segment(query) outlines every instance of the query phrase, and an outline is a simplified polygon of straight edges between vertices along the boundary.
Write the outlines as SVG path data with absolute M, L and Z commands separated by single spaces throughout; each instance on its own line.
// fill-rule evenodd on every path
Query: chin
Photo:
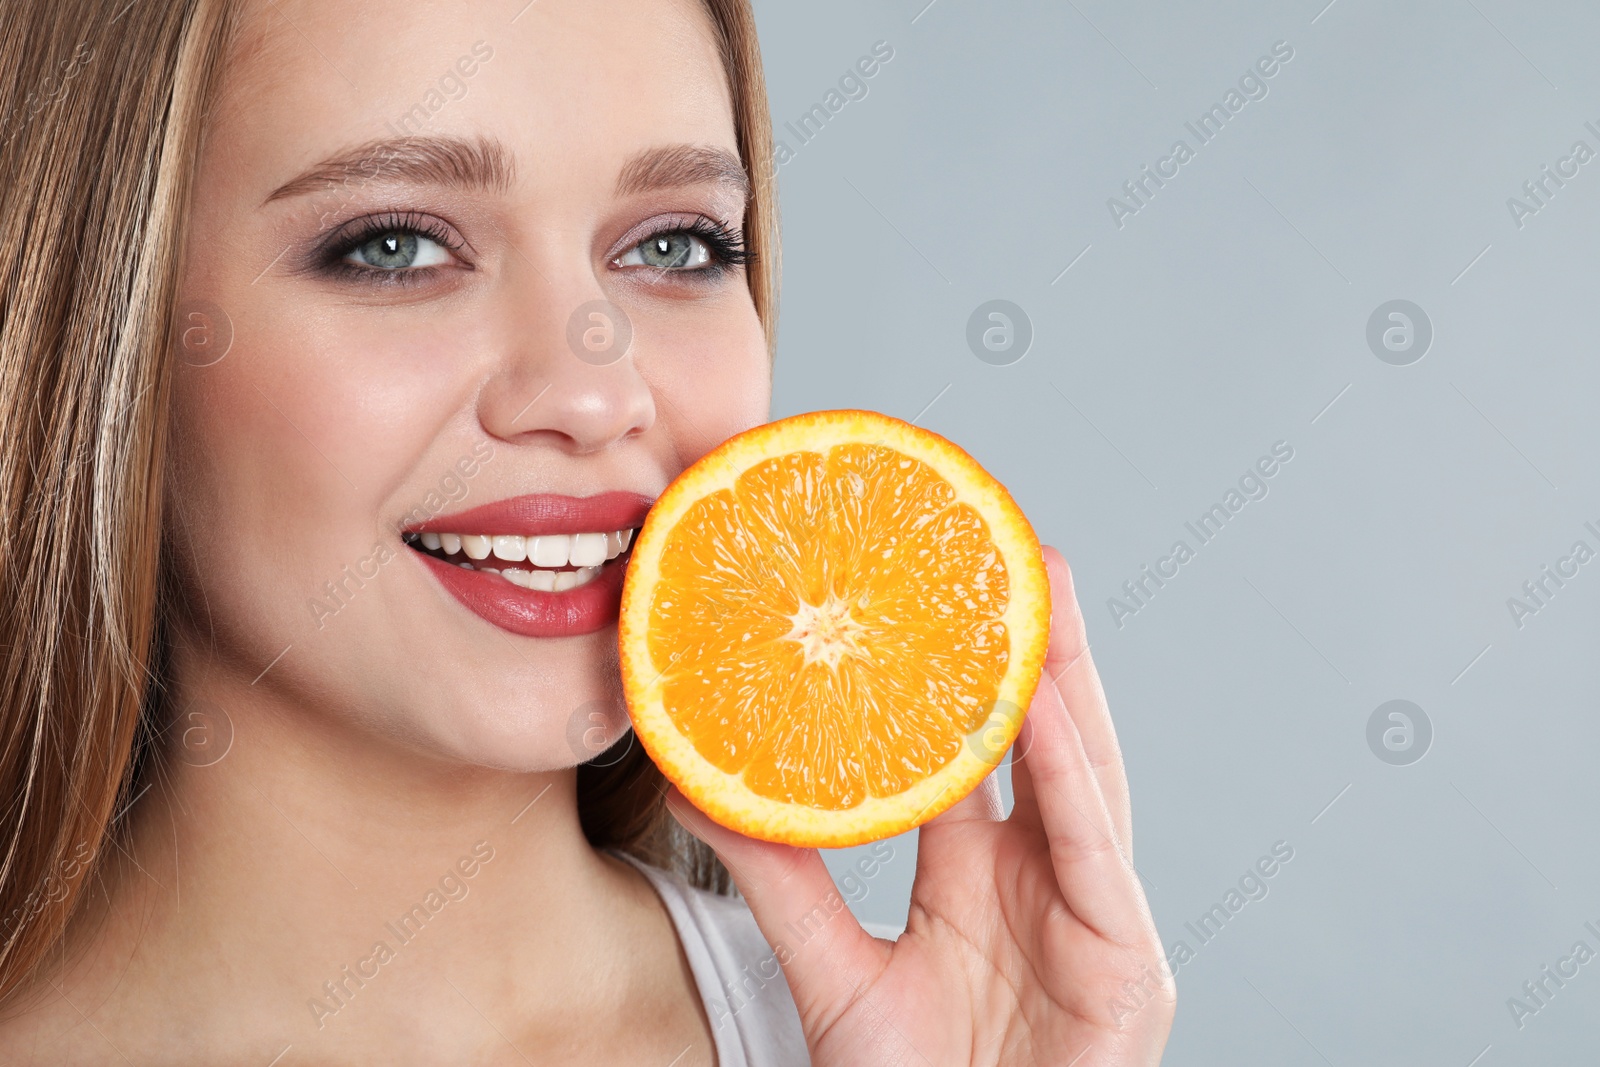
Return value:
M 545 772 L 570 768 L 603 752 L 629 729 L 617 660 L 615 625 L 588 635 L 551 639 L 489 638 L 498 654 L 464 671 L 461 664 L 414 678 L 414 692 L 431 698 L 419 709 L 426 718 L 424 745 L 450 761 L 514 772 Z

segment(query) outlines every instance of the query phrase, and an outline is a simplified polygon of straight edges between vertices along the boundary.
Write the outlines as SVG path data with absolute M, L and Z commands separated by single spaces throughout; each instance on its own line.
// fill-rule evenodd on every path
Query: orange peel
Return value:
M 729 439 L 685 470 L 656 501 L 632 546 L 618 624 L 623 690 L 637 738 L 658 766 L 689 800 L 719 823 L 749 836 L 805 847 L 843 847 L 892 836 L 922 824 L 959 801 L 993 771 L 1016 736 L 1042 670 L 1051 619 L 1048 581 L 1036 533 L 1005 488 L 964 451 L 932 432 L 875 412 L 847 410 L 808 413 L 760 426 Z

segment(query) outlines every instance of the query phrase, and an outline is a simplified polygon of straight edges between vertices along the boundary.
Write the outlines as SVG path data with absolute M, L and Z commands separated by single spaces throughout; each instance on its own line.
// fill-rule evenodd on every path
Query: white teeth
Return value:
M 495 535 L 492 540 L 493 554 L 501 560 L 513 562 L 518 562 L 528 559 L 527 542 L 525 538 L 519 535 Z
M 501 577 L 515 585 L 525 588 L 533 589 L 532 577 L 535 572 L 517 568 L 506 568 L 500 571 Z
M 576 567 L 588 567 L 597 566 L 605 561 L 608 538 L 605 533 L 580 533 L 572 535 L 569 559 L 569 563 Z
M 572 570 L 561 570 L 510 568 L 498 569 L 490 567 L 475 566 L 467 561 L 456 564 L 463 569 L 498 575 L 512 584 L 531 590 L 550 592 L 560 592 L 583 586 L 596 578 L 601 570 L 601 566 L 587 566 Z
M 554 591 L 559 592 L 585 585 L 598 575 L 600 568 L 596 566 L 586 566 L 573 571 L 559 571 L 555 573 Z
M 626 552 L 632 541 L 633 528 L 613 531 L 539 535 L 427 533 L 417 534 L 415 543 L 430 551 L 440 552 L 449 557 L 463 552 L 469 560 L 483 560 L 492 556 L 506 562 L 529 562 L 537 569 L 557 570 L 571 566 L 580 570 L 596 568 Z
M 528 558 L 538 568 L 558 568 L 567 566 L 569 562 L 569 555 L 572 538 L 568 535 L 541 535 L 530 539 Z

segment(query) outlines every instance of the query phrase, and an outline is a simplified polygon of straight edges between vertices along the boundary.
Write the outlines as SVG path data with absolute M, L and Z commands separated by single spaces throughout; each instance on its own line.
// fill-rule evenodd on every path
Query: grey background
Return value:
M 1600 952 L 1600 861 L 1594 848 L 1600 560 L 1591 561 L 1519 628 L 1506 603 L 1581 538 L 1600 551 L 1600 486 L 1596 473 L 1593 246 L 1600 229 L 1600 159 L 1590 162 L 1519 229 L 1505 202 L 1581 139 L 1600 152 L 1600 79 L 1593 62 L 1600 8 L 1490 0 L 1186 3 L 766 0 L 757 4 L 776 126 L 799 118 L 879 39 L 895 57 L 780 170 L 785 275 L 774 415 L 857 405 L 912 419 L 960 443 L 1009 486 L 1039 529 L 1071 562 L 1132 778 L 1139 868 L 1165 943 L 1190 942 L 1167 1064 L 1534 1064 L 1596 1061 L 1600 960 L 1589 963 L 1518 1029 L 1506 1002 L 1581 939 Z M 1178 137 L 1280 39 L 1295 57 L 1120 230 L 1105 203 Z M 1176 540 L 1280 439 L 1295 456 L 1144 608 L 1117 627 L 1106 602 Z M 1020 304 L 1035 330 L 1030 352 L 1010 367 L 980 362 L 965 343 L 968 314 L 991 298 Z M 1393 298 L 1423 307 L 1436 334 L 1424 359 L 1406 367 L 1380 362 L 1365 342 L 1368 315 Z M 1390 699 L 1413 700 L 1433 723 L 1432 747 L 1418 763 L 1391 766 L 1368 749 L 1367 719 Z M 1295 856 L 1204 948 L 1185 930 L 1281 839 Z M 902 925 L 916 857 L 909 834 L 854 908 L 865 921 Z M 855 857 L 830 854 L 836 874 Z

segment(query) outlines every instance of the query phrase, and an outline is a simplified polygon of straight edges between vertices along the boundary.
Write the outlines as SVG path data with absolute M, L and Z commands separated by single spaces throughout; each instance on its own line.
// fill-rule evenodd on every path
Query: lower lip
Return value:
M 450 594 L 480 618 L 513 634 L 530 637 L 560 637 L 584 635 L 598 631 L 618 621 L 625 558 L 608 561 L 595 578 L 581 586 L 556 593 L 525 589 L 492 574 L 464 568 L 407 548 L 424 563 Z

